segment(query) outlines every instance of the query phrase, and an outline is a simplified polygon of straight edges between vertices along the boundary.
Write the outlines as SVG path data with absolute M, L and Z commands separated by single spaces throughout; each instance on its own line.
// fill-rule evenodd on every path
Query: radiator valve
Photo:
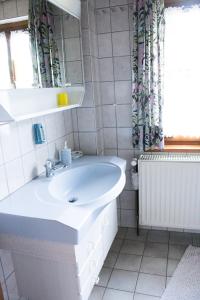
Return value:
M 134 190 L 138 190 L 139 188 L 138 167 L 138 160 L 137 158 L 133 158 L 133 160 L 131 162 L 131 167 L 132 165 L 131 172 L 131 177 L 132 185 Z

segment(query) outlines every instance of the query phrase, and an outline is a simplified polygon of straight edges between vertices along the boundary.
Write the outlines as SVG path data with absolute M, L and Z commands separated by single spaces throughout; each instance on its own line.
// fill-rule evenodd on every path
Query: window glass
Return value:
M 15 84 L 16 88 L 27 88 L 32 86 L 33 82 L 33 74 L 32 61 L 30 47 L 29 35 L 27 31 L 18 30 L 20 31 L 12 31 L 11 34 L 11 54 L 13 66 L 13 70 L 15 79 Z
M 9 69 L 8 52 L 7 43 L 5 33 L 1 32 L 3 33 L 0 33 L 0 71 L 1 69 L 0 76 L 0 89 L 7 89 L 11 88 L 11 84 L 10 77 Z
M 167 8 L 165 11 L 166 22 L 165 37 L 165 91 L 164 116 L 164 124 L 165 136 L 170 137 L 178 136 L 189 137 L 200 137 L 200 7 L 194 6 L 191 8 Z

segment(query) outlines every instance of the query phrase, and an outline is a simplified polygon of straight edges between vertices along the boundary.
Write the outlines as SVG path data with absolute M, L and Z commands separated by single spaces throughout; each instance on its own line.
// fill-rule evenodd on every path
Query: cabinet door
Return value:
M 100 238 L 98 243 L 97 244 L 93 254 L 91 258 L 90 258 L 81 274 L 78 277 L 80 284 L 81 296 L 81 300 L 87 300 L 89 296 L 97 279 L 103 265 L 103 250 L 102 239 Z
M 117 218 L 117 209 L 116 200 L 114 200 L 105 208 L 104 215 L 102 219 L 102 231 L 103 245 L 103 249 L 104 261 L 106 257 L 114 239 L 117 232 L 118 225 Z
M 84 269 L 84 266 L 96 247 L 97 242 L 98 244 L 99 239 L 101 236 L 101 224 L 102 216 L 100 215 L 90 229 L 83 239 L 80 244 L 76 245 L 75 245 L 74 249 L 75 249 L 76 262 L 79 274 L 81 271 L 83 267 Z

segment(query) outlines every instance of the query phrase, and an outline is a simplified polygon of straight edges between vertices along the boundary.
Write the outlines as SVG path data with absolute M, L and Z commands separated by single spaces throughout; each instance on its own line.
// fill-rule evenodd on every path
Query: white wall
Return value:
M 85 78 L 85 82 L 86 92 L 82 107 L 72 111 L 72 115 L 74 127 L 74 132 L 75 144 L 76 148 L 83 149 L 84 153 L 93 154 L 103 154 L 104 147 L 103 142 L 103 129 L 102 116 L 101 103 L 99 81 L 98 49 L 97 48 L 97 38 L 95 16 L 95 2 L 92 0 L 82 0 L 82 16 L 81 21 L 82 31 L 83 55 Z
M 133 157 L 139 153 L 133 149 L 132 142 L 132 123 L 131 112 L 132 108 L 131 104 L 132 100 L 131 89 L 131 56 L 133 39 L 132 36 L 132 6 L 133 0 L 96 0 L 96 20 L 98 39 L 98 49 L 100 76 L 100 84 L 102 108 L 104 135 L 104 153 L 110 155 L 117 155 L 127 160 L 127 182 L 124 190 L 119 198 L 118 207 L 120 222 L 121 226 L 135 227 L 136 223 L 135 198 L 135 193 L 132 189 L 130 178 L 130 162 Z

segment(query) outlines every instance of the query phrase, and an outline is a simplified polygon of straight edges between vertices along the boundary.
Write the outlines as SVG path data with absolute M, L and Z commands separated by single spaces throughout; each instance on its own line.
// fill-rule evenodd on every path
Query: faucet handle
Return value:
M 51 169 L 54 169 L 55 167 L 55 161 L 52 159 L 47 159 L 45 163 L 45 167 L 47 167 Z
M 46 170 L 46 177 L 50 177 L 54 175 L 53 169 L 54 171 L 55 167 L 55 162 L 51 159 L 47 159 L 45 164 L 44 166 Z

